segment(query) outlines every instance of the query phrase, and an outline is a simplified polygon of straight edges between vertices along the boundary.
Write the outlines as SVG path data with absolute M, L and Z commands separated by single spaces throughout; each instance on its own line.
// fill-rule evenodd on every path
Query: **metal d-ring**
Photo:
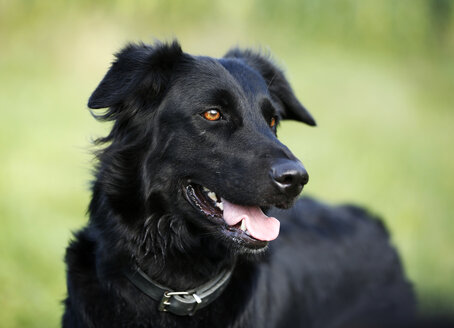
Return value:
M 167 291 L 165 292 L 164 292 L 163 296 L 159 305 L 159 311 L 166 312 L 168 311 L 167 308 L 171 303 L 169 302 L 172 297 L 172 296 L 183 295 L 189 295 L 193 297 L 196 302 L 196 303 L 194 307 L 189 315 L 191 316 L 195 314 L 199 307 L 202 302 L 202 300 L 196 293 L 184 292 L 173 292 Z

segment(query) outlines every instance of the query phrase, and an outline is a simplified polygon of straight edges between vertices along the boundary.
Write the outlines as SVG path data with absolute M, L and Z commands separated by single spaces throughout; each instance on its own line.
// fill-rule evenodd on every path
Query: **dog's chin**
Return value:
M 268 241 L 255 238 L 248 230 L 243 219 L 235 224 L 229 225 L 223 217 L 225 201 L 217 194 L 199 184 L 189 182 L 183 186 L 183 193 L 187 201 L 196 211 L 195 218 L 197 222 L 204 230 L 208 230 L 209 234 L 213 235 L 218 241 L 222 242 L 235 253 L 240 254 L 256 255 L 265 252 L 268 246 Z M 293 201 L 276 204 L 281 208 L 289 208 L 293 203 Z M 265 212 L 271 205 L 266 206 L 256 206 L 256 208 L 262 208 Z
M 268 248 L 268 242 L 265 242 L 265 245 L 258 248 L 251 247 L 250 245 L 245 245 L 241 243 L 233 242 L 225 240 L 225 242 L 226 246 L 230 249 L 232 253 L 236 255 L 245 256 L 249 259 L 260 258 L 259 256 L 266 253 L 266 252 Z

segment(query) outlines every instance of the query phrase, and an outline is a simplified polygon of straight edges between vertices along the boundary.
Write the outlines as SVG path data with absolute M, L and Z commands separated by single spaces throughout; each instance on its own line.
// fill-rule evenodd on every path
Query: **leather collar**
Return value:
M 223 291 L 230 280 L 234 267 L 230 269 L 224 270 L 213 279 L 202 285 L 193 289 L 185 291 L 175 291 L 154 281 L 139 268 L 134 269 L 130 268 L 125 268 L 123 272 L 130 282 L 145 294 L 159 303 L 158 310 L 164 312 L 169 312 L 178 315 L 183 316 L 187 315 L 192 316 L 198 310 L 205 307 L 214 301 Z

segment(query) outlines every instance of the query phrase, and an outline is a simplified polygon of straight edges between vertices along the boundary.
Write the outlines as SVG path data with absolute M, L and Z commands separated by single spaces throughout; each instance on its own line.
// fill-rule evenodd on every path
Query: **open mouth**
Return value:
M 216 224 L 220 227 L 222 232 L 234 241 L 249 248 L 258 249 L 266 247 L 267 243 L 278 236 L 280 223 L 277 219 L 265 215 L 259 206 L 244 206 L 231 203 L 207 188 L 197 184 L 191 183 L 185 186 L 184 191 L 186 198 L 191 205 L 197 209 L 211 222 Z

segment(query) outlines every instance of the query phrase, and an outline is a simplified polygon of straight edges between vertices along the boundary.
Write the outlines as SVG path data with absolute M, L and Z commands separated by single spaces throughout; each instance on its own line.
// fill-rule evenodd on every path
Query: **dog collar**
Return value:
M 185 291 L 175 291 L 154 281 L 139 268 L 135 269 L 128 268 L 123 271 L 128 280 L 133 284 L 142 292 L 154 300 L 159 302 L 158 310 L 162 312 L 169 312 L 178 315 L 183 316 L 187 315 L 192 316 L 198 310 L 205 307 L 214 301 L 223 291 L 230 280 L 234 265 L 231 269 L 223 271 L 210 281 L 196 288 Z

